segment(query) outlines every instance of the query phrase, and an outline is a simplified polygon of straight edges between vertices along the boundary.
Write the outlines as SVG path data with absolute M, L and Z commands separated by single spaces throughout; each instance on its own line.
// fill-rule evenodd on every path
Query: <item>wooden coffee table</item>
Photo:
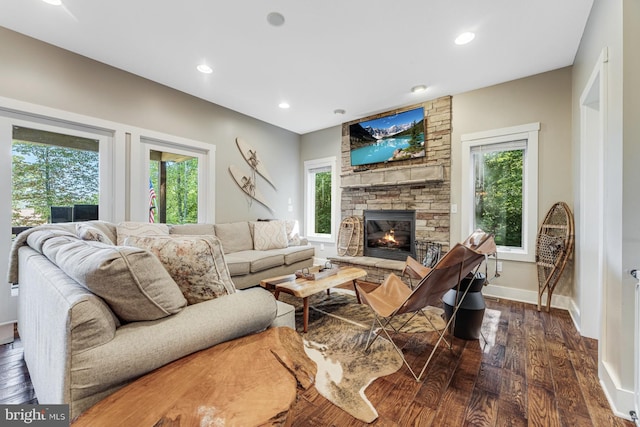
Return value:
M 266 289 L 274 291 L 274 296 L 278 299 L 280 292 L 288 293 L 303 300 L 303 330 L 306 334 L 308 328 L 309 308 L 308 296 L 327 290 L 329 292 L 330 289 L 349 282 L 353 285 L 359 303 L 360 299 L 355 286 L 355 281 L 367 277 L 366 271 L 360 268 L 352 267 L 346 267 L 339 270 L 337 274 L 318 280 L 309 280 L 302 278 L 296 278 L 295 274 L 266 279 L 261 281 L 260 285 Z
M 223 343 L 182 358 L 151 372 L 110 395 L 80 415 L 73 423 L 73 427 L 118 426 L 191 426 L 211 425 L 238 426 L 291 426 L 299 389 L 306 389 L 313 384 L 316 373 L 316 364 L 305 354 L 301 336 L 288 327 L 278 327 Z

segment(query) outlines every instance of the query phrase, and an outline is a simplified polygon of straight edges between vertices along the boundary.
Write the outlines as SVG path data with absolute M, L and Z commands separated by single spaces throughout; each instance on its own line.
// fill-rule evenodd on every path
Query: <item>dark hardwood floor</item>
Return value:
M 366 389 L 366 394 L 379 413 L 379 418 L 370 425 L 381 426 L 587 426 L 634 426 L 632 423 L 614 415 L 599 384 L 597 373 L 597 341 L 579 336 L 567 311 L 538 312 L 534 305 L 508 301 L 497 302 L 487 298 L 487 311 L 482 329 L 487 340 L 466 341 L 454 338 L 454 351 L 458 358 L 447 349 L 440 350 L 428 368 L 425 378 L 418 384 L 405 367 L 394 374 L 376 380 Z M 311 388 L 302 397 L 296 408 L 294 426 L 361 426 L 368 425 L 348 415 L 330 403 Z M 407 337 L 404 349 L 413 366 L 422 366 L 431 348 L 428 342 L 435 342 L 435 334 L 421 334 L 423 340 Z
M 488 299 L 483 331 L 487 340 L 466 341 L 454 339 L 454 354 L 446 350 L 440 350 L 428 369 L 425 379 L 418 384 L 404 367 L 395 374 L 378 379 L 367 388 L 367 395 L 379 413 L 379 418 L 371 425 L 384 426 L 634 426 L 631 422 L 614 416 L 599 384 L 597 373 L 597 342 L 580 336 L 566 311 L 538 312 L 533 305 L 507 301 L 496 302 Z M 0 346 L 0 404 L 37 403 L 23 357 L 21 344 L 18 338 L 14 343 Z M 303 394 L 296 407 L 294 426 L 334 426 L 339 427 L 368 425 L 355 419 L 330 403 L 312 388 Z M 414 367 L 423 363 L 433 334 L 406 336 L 404 348 Z

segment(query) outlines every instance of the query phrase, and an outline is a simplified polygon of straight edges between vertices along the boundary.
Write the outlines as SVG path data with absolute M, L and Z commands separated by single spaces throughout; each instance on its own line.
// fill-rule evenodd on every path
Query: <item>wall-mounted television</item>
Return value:
M 352 166 L 359 166 L 377 163 L 411 159 L 426 156 L 425 145 L 425 120 L 423 106 L 414 109 L 398 112 L 394 112 L 373 118 L 366 118 L 349 126 L 350 144 L 350 158 Z

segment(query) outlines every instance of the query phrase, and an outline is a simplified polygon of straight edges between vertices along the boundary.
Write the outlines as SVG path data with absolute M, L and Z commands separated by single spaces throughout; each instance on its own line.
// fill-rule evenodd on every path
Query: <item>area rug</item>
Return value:
M 389 341 L 379 337 L 367 354 L 364 350 L 373 318 L 369 306 L 358 304 L 352 292 L 336 289 L 328 297 L 325 292 L 310 296 L 310 308 L 308 333 L 302 334 L 306 353 L 318 366 L 315 385 L 319 393 L 330 401 L 356 418 L 367 423 L 373 422 L 379 415 L 365 394 L 365 389 L 377 378 L 394 373 L 402 367 L 402 360 Z M 406 331 L 415 332 L 428 332 L 433 330 L 421 315 L 413 319 Z M 302 300 L 281 294 L 281 300 L 296 306 L 296 325 L 302 325 Z M 425 310 L 436 328 L 444 328 L 445 324 L 441 317 L 442 309 Z

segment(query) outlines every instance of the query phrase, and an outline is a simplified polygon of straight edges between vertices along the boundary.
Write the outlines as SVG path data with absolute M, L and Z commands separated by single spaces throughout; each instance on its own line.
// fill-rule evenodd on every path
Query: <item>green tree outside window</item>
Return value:
M 96 142 L 96 151 L 83 150 L 46 144 L 14 140 L 12 146 L 12 225 L 17 226 L 33 226 L 50 222 L 50 206 L 72 206 L 76 204 L 99 204 L 99 155 Z
M 332 179 L 330 170 L 329 171 L 315 173 L 315 233 L 322 234 L 331 234 L 331 183 Z
M 516 247 L 523 247 L 523 180 L 524 150 L 516 150 L 488 152 L 474 154 L 475 186 L 475 227 L 494 234 L 496 243 L 501 246 Z

